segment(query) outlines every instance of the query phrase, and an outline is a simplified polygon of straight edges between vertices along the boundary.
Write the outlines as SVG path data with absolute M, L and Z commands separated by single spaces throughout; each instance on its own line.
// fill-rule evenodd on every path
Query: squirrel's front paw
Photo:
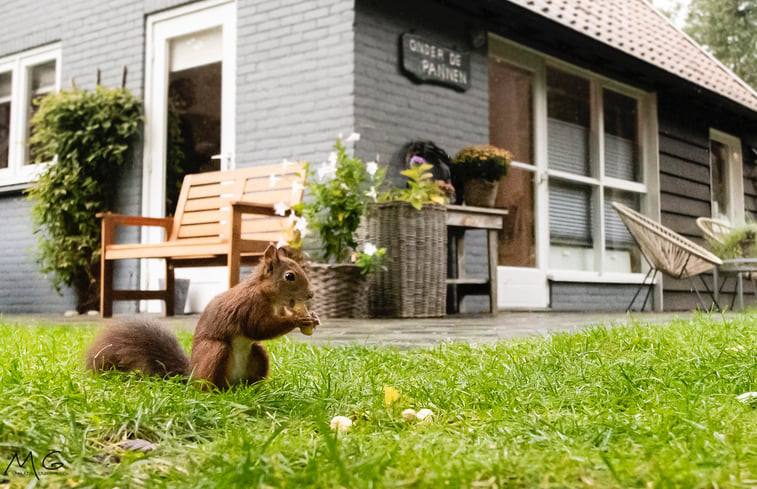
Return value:
M 300 322 L 299 326 L 301 333 L 308 336 L 312 335 L 316 326 L 320 325 L 320 321 L 318 317 L 315 313 L 311 311 L 308 318 L 303 318 Z

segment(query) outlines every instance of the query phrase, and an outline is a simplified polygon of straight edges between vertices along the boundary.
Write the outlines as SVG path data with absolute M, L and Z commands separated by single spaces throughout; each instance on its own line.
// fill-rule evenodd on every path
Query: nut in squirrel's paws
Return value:
M 305 303 L 299 303 L 294 306 L 292 310 L 295 315 L 298 316 L 303 317 L 303 324 L 300 325 L 300 329 L 301 333 L 308 336 L 312 335 L 316 326 L 320 324 L 320 321 L 317 315 L 313 312 L 308 310 Z

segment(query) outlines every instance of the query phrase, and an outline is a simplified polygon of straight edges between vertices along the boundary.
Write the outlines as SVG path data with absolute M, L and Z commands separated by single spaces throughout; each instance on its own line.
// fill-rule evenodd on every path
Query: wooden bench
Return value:
M 240 265 L 257 263 L 268 245 L 281 239 L 288 240 L 292 237 L 293 224 L 288 218 L 276 214 L 275 204 L 282 202 L 288 207 L 301 202 L 304 190 L 304 171 L 301 163 L 284 163 L 236 170 L 212 172 L 188 175 L 184 179 L 174 217 L 158 218 L 131 216 L 108 213 L 99 215 L 102 219 L 100 310 L 102 317 L 111 317 L 113 300 L 164 300 L 168 317 L 174 314 L 174 268 L 227 265 L 229 272 L 228 286 L 232 287 L 239 282 Z M 123 259 L 165 259 L 165 290 L 113 290 L 113 262 Z M 152 244 L 115 244 L 116 229 L 120 226 L 155 226 L 164 228 L 164 242 Z

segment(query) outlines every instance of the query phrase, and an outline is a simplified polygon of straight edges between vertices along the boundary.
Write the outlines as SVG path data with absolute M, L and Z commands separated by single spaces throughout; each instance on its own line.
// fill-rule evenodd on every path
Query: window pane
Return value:
M 489 97 L 490 119 L 489 123 L 490 135 L 490 144 L 506 149 L 512 153 L 514 160 L 523 163 L 533 164 L 532 88 L 533 84 L 533 74 L 496 58 L 490 58 L 489 65 Z
M 513 155 L 513 160 L 523 163 L 533 164 L 533 127 L 532 104 L 533 74 L 493 57 L 489 61 L 490 144 L 509 150 Z M 504 229 L 500 233 L 498 256 L 498 264 L 519 267 L 534 267 L 536 263 L 534 204 L 534 172 L 512 167 L 499 186 L 495 206 L 509 210 Z
M 640 195 L 612 189 L 606 189 L 605 194 L 605 221 L 606 257 L 605 272 L 636 273 L 641 272 L 641 254 L 633 238 L 615 210 L 612 206 L 612 202 L 619 202 L 635 210 L 640 211 Z
M 638 124 L 638 111 L 636 99 L 608 90 L 603 90 L 605 162 L 605 176 L 631 181 L 641 181 L 641 175 L 639 161 L 639 145 L 637 132 Z
M 56 61 L 54 60 L 32 67 L 31 72 L 31 86 L 35 96 L 40 94 L 37 92 L 47 93 L 54 90 L 55 84 Z
M 12 73 L 8 72 L 0 74 L 0 169 L 8 168 L 9 161 L 10 131 L 11 92 Z
M 711 185 L 712 213 L 716 217 L 723 217 L 728 216 L 728 201 L 726 179 L 726 173 L 729 156 L 729 146 L 714 140 L 710 140 L 710 147 Z
M 30 69 L 31 87 L 31 91 L 27 103 L 27 116 L 26 141 L 28 141 L 32 134 L 31 120 L 38 110 L 38 106 L 39 100 L 46 94 L 55 91 L 55 79 L 56 61 L 54 60 L 34 66 Z M 27 144 L 27 153 L 26 164 L 34 164 L 38 162 L 37 152 L 34 145 Z
M 504 223 L 504 228 L 500 233 L 499 239 L 498 264 L 503 266 L 526 267 L 536 267 L 536 256 L 534 203 L 534 172 L 519 168 L 511 167 L 499 186 L 495 207 L 504 208 L 509 211 Z
M 549 192 L 549 213 L 550 243 L 559 244 L 591 247 L 593 242 L 592 231 L 591 187 L 584 185 L 559 182 L 561 183 L 550 183 Z
M 589 142 L 591 121 L 590 112 L 590 85 L 588 80 L 561 71 L 553 68 L 548 68 L 547 72 L 548 134 L 548 164 L 550 169 L 559 170 L 586 176 L 590 176 L 590 146 Z

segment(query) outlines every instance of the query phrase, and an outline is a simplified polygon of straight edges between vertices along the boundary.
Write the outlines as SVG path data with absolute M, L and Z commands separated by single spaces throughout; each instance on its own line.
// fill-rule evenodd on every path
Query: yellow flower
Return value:
M 384 389 L 384 401 L 387 406 L 398 400 L 400 396 L 399 392 L 395 388 L 391 386 L 386 386 L 385 384 Z

